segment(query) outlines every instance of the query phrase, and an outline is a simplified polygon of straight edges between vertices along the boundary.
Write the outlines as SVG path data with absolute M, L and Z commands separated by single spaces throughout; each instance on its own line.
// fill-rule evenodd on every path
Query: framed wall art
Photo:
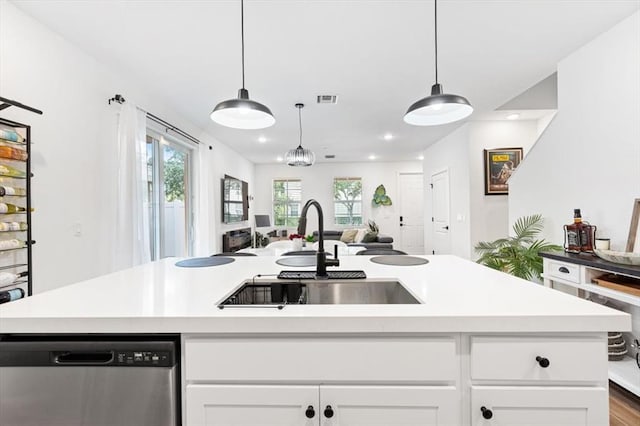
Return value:
M 484 150 L 485 195 L 508 195 L 508 180 L 511 176 L 522 160 L 523 152 L 523 148 L 502 148 L 500 149 L 488 149 Z

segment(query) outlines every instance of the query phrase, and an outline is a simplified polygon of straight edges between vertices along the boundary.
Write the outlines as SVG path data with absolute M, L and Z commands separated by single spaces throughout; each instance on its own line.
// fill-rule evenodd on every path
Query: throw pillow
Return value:
M 363 239 L 366 234 L 368 231 L 368 229 L 364 228 L 360 229 L 358 229 L 357 232 L 356 236 L 354 237 L 354 241 L 355 243 L 359 243 L 363 242 Z
M 362 241 L 363 243 L 367 243 L 376 242 L 377 240 L 378 234 L 379 233 L 370 231 L 366 233 Z
M 345 243 L 353 243 L 358 230 L 356 229 L 345 229 L 342 234 L 339 240 Z

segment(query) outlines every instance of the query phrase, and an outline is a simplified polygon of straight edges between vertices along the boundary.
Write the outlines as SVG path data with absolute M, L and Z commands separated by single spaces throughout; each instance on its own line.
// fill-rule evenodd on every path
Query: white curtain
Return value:
M 145 263 L 150 261 L 150 207 L 148 197 L 146 139 L 146 112 L 139 109 L 131 102 L 122 103 L 119 116 L 117 137 L 118 147 L 118 158 L 116 214 L 115 245 L 116 252 L 114 257 L 115 261 L 114 269 L 118 270 Z
M 203 138 L 203 143 L 200 143 L 194 152 L 196 157 L 194 175 L 198 177 L 194 181 L 195 196 L 194 209 L 194 256 L 208 256 L 214 253 L 213 235 L 214 231 L 213 224 L 215 216 L 212 211 L 213 206 L 209 201 L 214 199 L 214 186 L 210 183 L 215 181 L 211 174 L 212 160 L 213 152 L 205 142 L 207 138 Z

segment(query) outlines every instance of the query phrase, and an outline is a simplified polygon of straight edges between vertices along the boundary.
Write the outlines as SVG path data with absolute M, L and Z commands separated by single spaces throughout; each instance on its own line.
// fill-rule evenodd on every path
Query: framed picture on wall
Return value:
M 485 195 L 508 195 L 508 181 L 511 176 L 522 160 L 523 152 L 523 148 L 503 148 L 499 149 L 490 149 L 484 150 L 484 165 Z

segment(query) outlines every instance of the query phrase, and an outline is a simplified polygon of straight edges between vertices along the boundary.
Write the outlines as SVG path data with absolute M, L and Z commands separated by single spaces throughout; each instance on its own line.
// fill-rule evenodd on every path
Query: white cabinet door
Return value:
M 609 424 L 608 411 L 608 393 L 606 389 L 597 387 L 589 388 L 549 387 L 472 387 L 472 409 L 471 413 L 472 425 L 477 426 L 578 426 L 601 426 Z
M 321 426 L 433 426 L 455 426 L 460 424 L 459 417 L 461 409 L 460 396 L 456 388 L 452 386 L 415 387 L 393 386 L 320 386 L 320 410 Z
M 224 385 L 187 385 L 186 396 L 186 426 L 317 426 L 319 422 L 319 394 L 317 386 L 246 386 Z

